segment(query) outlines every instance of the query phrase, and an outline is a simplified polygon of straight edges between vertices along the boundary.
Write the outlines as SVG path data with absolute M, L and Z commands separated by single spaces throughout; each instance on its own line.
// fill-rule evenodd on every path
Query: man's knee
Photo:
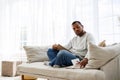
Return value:
M 52 48 L 49 48 L 47 52 L 47 54 L 49 54 L 54 51 L 53 50 Z
M 58 54 L 56 55 L 60 57 L 62 56 L 65 56 L 66 54 L 66 50 L 60 50 Z
M 47 52 L 49 52 L 53 51 L 52 47 L 51 49 L 50 47 Z

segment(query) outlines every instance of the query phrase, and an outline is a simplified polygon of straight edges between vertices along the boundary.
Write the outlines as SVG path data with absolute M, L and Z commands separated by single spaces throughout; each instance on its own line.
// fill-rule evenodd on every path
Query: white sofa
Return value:
M 117 55 L 117 56 L 113 58 L 108 61 L 107 62 L 107 63 L 100 67 L 98 71 L 98 69 L 67 69 L 66 67 L 62 68 L 55 68 L 48 66 L 44 65 L 44 63 L 42 62 L 36 62 L 34 59 L 34 62 L 30 63 L 23 63 L 17 67 L 17 73 L 21 75 L 27 75 L 32 76 L 38 78 L 45 78 L 49 80 L 120 80 L 120 76 L 119 78 L 120 72 L 120 54 Z M 34 52 L 33 49 L 32 51 L 28 51 L 30 52 Z M 43 50 L 39 50 L 41 51 L 45 52 Z M 38 51 L 38 46 L 37 49 Z M 46 52 L 47 48 L 45 51 Z M 120 50 L 120 49 L 116 49 L 119 50 Z M 40 54 L 42 54 L 41 52 Z
M 120 80 L 120 76 L 119 78 L 120 72 L 120 64 L 119 66 L 120 60 L 120 56 L 118 56 L 112 60 L 108 63 L 102 67 L 101 66 L 100 70 L 92 69 L 74 69 L 58 68 L 53 68 L 49 66 L 45 66 L 43 63 L 43 62 L 26 63 L 24 63 L 18 66 L 17 72 L 22 75 L 27 75 L 40 78 L 47 78 L 49 80 Z

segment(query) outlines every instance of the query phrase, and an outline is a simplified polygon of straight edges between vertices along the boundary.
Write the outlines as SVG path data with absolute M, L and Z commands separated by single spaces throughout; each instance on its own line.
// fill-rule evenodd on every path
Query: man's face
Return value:
M 83 31 L 83 27 L 78 23 L 76 23 L 72 25 L 72 27 L 76 35 L 78 35 Z

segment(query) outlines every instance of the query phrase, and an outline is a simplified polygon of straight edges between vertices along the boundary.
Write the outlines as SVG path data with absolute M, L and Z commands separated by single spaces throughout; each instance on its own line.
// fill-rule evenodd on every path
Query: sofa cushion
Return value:
M 24 46 L 25 52 L 26 50 L 27 59 L 29 63 L 39 61 L 43 61 L 48 60 L 47 54 L 46 54 L 49 47 L 45 47 L 33 46 Z
M 88 59 L 88 63 L 85 68 L 99 68 L 103 66 L 105 64 L 110 60 L 117 56 L 119 53 L 120 55 L 120 44 L 118 44 L 106 47 L 100 47 L 95 45 L 91 43 L 89 43 L 88 54 L 89 54 Z
M 42 62 L 35 62 L 33 63 L 24 63 L 18 66 L 18 73 L 23 74 L 30 74 L 32 76 L 38 75 L 41 76 L 41 75 L 45 77 L 45 76 L 47 77 L 51 77 L 60 79 L 71 80 L 103 80 L 105 79 L 105 75 L 103 71 L 99 70 L 91 69 L 92 70 L 80 69 L 74 69 L 60 68 L 55 68 L 48 66 L 44 65 L 44 63 Z

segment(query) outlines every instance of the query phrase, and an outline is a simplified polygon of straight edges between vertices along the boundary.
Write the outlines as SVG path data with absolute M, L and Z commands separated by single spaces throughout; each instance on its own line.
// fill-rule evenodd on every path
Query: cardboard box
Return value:
M 4 76 L 12 77 L 17 75 L 16 70 L 17 72 L 16 68 L 17 70 L 17 65 L 21 64 L 23 62 L 19 61 L 2 61 L 2 71 L 1 75 Z

